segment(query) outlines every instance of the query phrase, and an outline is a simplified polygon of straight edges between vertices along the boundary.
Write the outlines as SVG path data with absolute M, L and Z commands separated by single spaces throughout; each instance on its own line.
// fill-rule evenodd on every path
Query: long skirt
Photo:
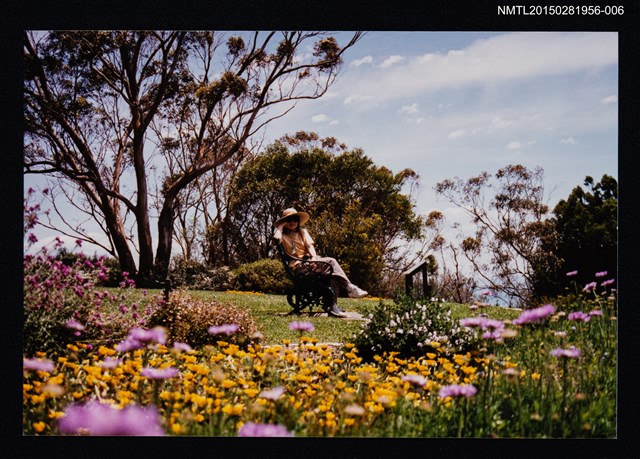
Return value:
M 312 263 L 317 261 L 326 263 L 330 265 L 333 270 L 332 275 L 332 280 L 341 288 L 345 288 L 351 283 L 344 271 L 339 264 L 335 258 L 329 257 L 319 257 L 314 259 Z M 296 273 L 300 272 L 304 274 L 308 273 L 308 269 L 309 263 L 300 263 L 293 269 Z M 323 267 L 319 264 L 315 266 Z M 315 272 L 319 272 L 318 270 L 314 270 Z

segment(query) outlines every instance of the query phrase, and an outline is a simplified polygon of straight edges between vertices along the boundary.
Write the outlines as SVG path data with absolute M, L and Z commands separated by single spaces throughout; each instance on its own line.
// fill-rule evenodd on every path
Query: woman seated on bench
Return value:
M 367 295 L 367 292 L 354 285 L 348 278 L 336 260 L 330 257 L 319 257 L 315 251 L 314 242 L 307 230 L 301 227 L 311 218 L 307 212 L 299 212 L 294 208 L 289 208 L 283 211 L 283 216 L 274 223 L 275 229 L 273 236 L 274 242 L 282 244 L 287 253 L 296 258 L 302 258 L 329 263 L 333 267 L 332 282 L 332 288 L 336 294 L 336 300 L 340 288 L 345 288 L 350 298 L 361 298 Z M 329 313 L 335 316 L 342 317 L 346 314 L 338 308 L 335 300 L 329 312 Z M 300 265 L 299 261 L 293 261 L 292 268 L 295 274 L 297 264 Z

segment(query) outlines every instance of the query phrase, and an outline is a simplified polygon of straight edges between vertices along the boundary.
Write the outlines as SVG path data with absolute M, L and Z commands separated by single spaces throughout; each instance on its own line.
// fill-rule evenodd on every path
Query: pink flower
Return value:
M 606 276 L 608 272 L 606 271 L 603 271 L 595 273 L 595 277 L 602 277 Z
M 282 396 L 282 395 L 285 391 L 285 387 L 279 386 L 272 389 L 263 391 L 259 395 L 260 398 L 262 398 L 270 400 L 275 401 Z
M 592 282 L 587 284 L 586 284 L 584 288 L 583 287 L 583 292 L 587 292 L 591 290 L 593 290 L 597 287 L 597 283 L 596 282 Z
M 243 437 L 290 437 L 294 435 L 287 430 L 285 426 L 278 424 L 264 424 L 249 422 L 242 426 L 238 432 L 238 436 Z
M 238 331 L 239 327 L 237 324 L 225 324 L 218 326 L 212 326 L 208 328 L 208 333 L 213 335 L 224 334 L 228 336 Z
M 427 382 L 426 378 L 423 377 L 419 375 L 409 374 L 410 375 L 405 375 L 401 377 L 401 380 L 412 384 L 421 387 L 423 387 Z
M 39 359 L 25 359 L 23 362 L 23 366 L 26 370 L 50 372 L 54 371 L 54 365 L 53 361 L 46 359 L 43 360 Z
M 302 331 L 310 332 L 314 331 L 314 325 L 310 322 L 298 321 L 294 321 L 289 324 L 289 329 L 293 331 L 299 331 L 304 332 Z
M 148 367 L 144 367 L 141 372 L 141 375 L 150 379 L 158 380 L 175 378 L 180 374 L 178 368 L 170 367 L 159 369 Z
M 74 319 L 71 319 L 66 322 L 65 326 L 68 328 L 78 331 L 82 331 L 85 329 L 84 325 L 83 325 Z
M 522 312 L 518 318 L 513 321 L 513 324 L 518 325 L 539 322 L 551 315 L 557 310 L 552 304 L 548 304 L 543 306 L 533 309 Z
M 121 410 L 111 406 L 93 400 L 82 404 L 73 404 L 65 408 L 64 416 L 58 420 L 59 429 L 64 434 L 107 436 L 160 436 L 165 435 L 161 425 L 161 418 L 156 408 L 152 406 L 146 407 L 141 407 L 134 405 L 130 405 Z
M 568 349 L 556 348 L 550 352 L 551 355 L 559 358 L 561 357 L 574 358 L 578 358 L 581 354 L 581 350 L 572 346 Z
M 578 271 L 576 270 L 572 271 L 568 272 L 567 271 L 566 276 L 570 277 L 575 276 L 578 274 Z
M 572 320 L 584 322 L 588 322 L 590 319 L 590 315 L 580 311 L 575 311 L 568 314 L 568 320 Z
M 439 397 L 443 399 L 449 397 L 461 397 L 463 396 L 468 398 L 472 397 L 477 393 L 477 389 L 472 385 L 463 385 L 451 384 L 453 385 L 444 386 L 440 389 L 439 393 Z

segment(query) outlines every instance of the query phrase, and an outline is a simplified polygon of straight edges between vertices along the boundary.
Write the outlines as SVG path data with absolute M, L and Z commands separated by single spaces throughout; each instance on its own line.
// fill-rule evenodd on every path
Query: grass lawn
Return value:
M 260 331 L 265 337 L 265 344 L 280 344 L 283 339 L 295 340 L 299 337 L 297 332 L 289 331 L 289 323 L 293 321 L 304 321 L 311 322 L 315 329 L 311 336 L 323 343 L 340 343 L 349 342 L 362 325 L 362 320 L 342 319 L 324 316 L 297 315 L 287 315 L 291 310 L 285 296 L 248 292 L 229 291 L 225 292 L 199 291 L 189 291 L 190 295 L 201 300 L 213 300 L 223 303 L 229 303 L 249 310 Z M 356 312 L 365 317 L 382 301 L 391 304 L 392 300 L 387 299 L 369 298 L 360 299 L 340 298 L 338 303 L 341 309 L 347 312 Z M 484 311 L 489 317 L 497 319 L 511 319 L 517 317 L 520 311 L 499 307 L 490 306 Z M 443 307 L 451 307 L 453 319 L 468 317 L 471 313 L 468 305 L 443 303 Z

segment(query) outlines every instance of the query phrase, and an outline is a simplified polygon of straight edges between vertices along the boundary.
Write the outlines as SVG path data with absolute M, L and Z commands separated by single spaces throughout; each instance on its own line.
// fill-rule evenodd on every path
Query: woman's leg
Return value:
M 339 282 L 340 287 L 346 289 L 349 297 L 354 298 L 361 298 L 369 294 L 355 285 L 350 281 L 339 264 L 334 258 L 328 257 L 322 257 L 317 260 L 322 261 L 328 263 L 332 266 L 333 270 L 333 278 L 337 279 L 337 282 Z M 336 295 L 338 292 L 336 289 Z

